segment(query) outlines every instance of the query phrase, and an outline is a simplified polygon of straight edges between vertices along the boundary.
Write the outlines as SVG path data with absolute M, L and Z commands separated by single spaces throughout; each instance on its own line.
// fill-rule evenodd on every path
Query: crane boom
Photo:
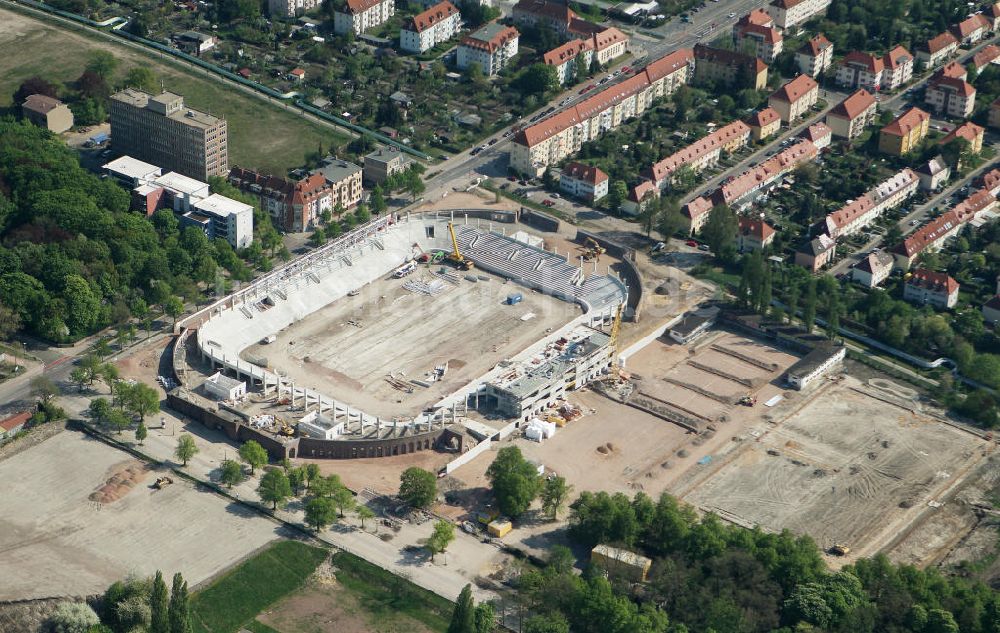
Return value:
M 452 259 L 459 262 L 464 260 L 464 256 L 460 252 L 460 251 L 455 231 L 453 223 L 449 222 L 448 227 L 453 247 Z

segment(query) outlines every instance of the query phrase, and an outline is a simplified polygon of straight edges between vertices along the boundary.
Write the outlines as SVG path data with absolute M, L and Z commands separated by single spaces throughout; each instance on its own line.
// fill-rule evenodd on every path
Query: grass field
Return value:
M 24 79 L 37 75 L 54 82 L 65 83 L 74 81 L 85 68 L 89 52 L 100 49 L 111 51 L 119 61 L 118 78 L 124 77 L 130 67 L 148 65 L 163 82 L 165 89 L 183 95 L 190 106 L 227 118 L 229 126 L 230 164 L 256 168 L 282 175 L 290 168 L 302 164 L 305 153 L 314 151 L 321 143 L 325 150 L 333 144 L 344 145 L 348 136 L 304 120 L 297 114 L 273 106 L 234 87 L 187 68 L 93 34 L 41 20 L 0 7 L 0 107 L 10 107 L 13 93 Z
M 295 541 L 280 541 L 248 559 L 194 595 L 191 601 L 192 624 L 195 633 L 228 633 L 236 631 L 249 622 L 260 612 L 278 600 L 301 586 L 328 554 L 326 549 L 311 546 Z

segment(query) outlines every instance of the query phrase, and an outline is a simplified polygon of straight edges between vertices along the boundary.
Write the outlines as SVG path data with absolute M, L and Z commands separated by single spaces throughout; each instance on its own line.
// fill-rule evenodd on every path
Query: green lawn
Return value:
M 148 65 L 163 82 L 165 88 L 182 95 L 191 106 L 228 119 L 230 164 L 256 168 L 282 175 L 290 168 L 301 165 L 306 153 L 314 151 L 321 144 L 326 151 L 333 145 L 344 145 L 348 139 L 346 134 L 308 122 L 294 111 L 287 111 L 243 92 L 230 84 L 224 84 L 157 56 L 153 56 L 77 28 L 66 27 L 4 8 L 0 12 L 0 105 L 9 107 L 14 92 L 23 80 L 36 75 L 57 83 L 69 84 L 81 74 L 91 51 L 101 49 L 111 51 L 120 60 L 117 77 L 120 81 L 132 66 Z
M 296 541 L 279 541 L 239 565 L 193 596 L 191 603 L 192 622 L 195 633 L 231 633 L 253 621 L 256 615 L 278 600 L 301 586 L 328 554 L 326 549 L 312 546 Z M 258 633 L 266 633 L 268 628 L 258 628 Z

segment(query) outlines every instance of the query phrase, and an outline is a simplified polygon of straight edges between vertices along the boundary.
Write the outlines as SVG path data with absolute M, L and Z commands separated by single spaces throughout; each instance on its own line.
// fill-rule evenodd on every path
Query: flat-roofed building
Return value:
M 54 133 L 64 132 L 72 128 L 74 123 L 74 117 L 68 106 L 59 100 L 42 94 L 35 94 L 27 97 L 21 105 L 22 116 L 33 124 L 46 129 Z
M 645 582 L 652 563 L 651 559 L 630 551 L 601 544 L 593 548 L 591 558 L 591 564 L 601 568 L 614 577 L 622 577 L 635 582 Z
M 215 176 L 225 177 L 229 172 L 227 120 L 186 107 L 182 96 L 167 92 L 155 96 L 132 88 L 128 88 L 110 96 L 111 136 L 116 152 L 158 165 L 165 171 L 173 171 L 202 181 Z
M 139 186 L 141 182 L 154 179 L 162 174 L 161 168 L 128 156 L 122 156 L 102 166 L 104 172 L 124 186 L 131 188 Z
M 253 240 L 253 207 L 249 205 L 218 194 L 212 194 L 205 198 L 193 202 L 191 213 L 209 217 L 211 221 L 208 235 L 209 239 L 223 238 L 237 249 L 244 248 L 250 245 Z M 181 215 L 181 220 L 183 225 L 185 215 Z

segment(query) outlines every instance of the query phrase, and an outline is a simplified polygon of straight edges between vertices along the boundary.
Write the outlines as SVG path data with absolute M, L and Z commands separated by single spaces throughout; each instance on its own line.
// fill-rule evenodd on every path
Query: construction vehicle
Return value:
M 284 420 L 280 420 L 280 427 L 278 431 L 278 434 L 288 437 L 294 437 L 295 433 L 295 429 Z
M 594 261 L 599 260 L 600 256 L 606 253 L 606 249 L 600 245 L 597 241 L 592 238 L 588 237 L 585 240 L 583 245 L 577 248 L 583 251 L 583 257 L 585 261 Z
M 755 405 L 757 401 L 756 397 L 752 396 L 751 394 L 747 394 L 738 399 L 737 403 L 743 406 L 751 407 Z
M 173 481 L 170 477 L 164 476 L 165 477 L 160 477 L 155 480 L 153 487 L 158 490 L 163 489 L 164 487 L 173 483 Z
M 462 270 L 470 270 L 474 267 L 474 263 L 461 254 L 458 243 L 453 223 L 449 222 L 448 226 L 453 248 L 453 252 L 445 256 L 445 260 Z
M 841 544 L 834 544 L 829 550 L 830 554 L 838 556 L 845 556 L 850 553 L 851 549 L 849 546 Z

